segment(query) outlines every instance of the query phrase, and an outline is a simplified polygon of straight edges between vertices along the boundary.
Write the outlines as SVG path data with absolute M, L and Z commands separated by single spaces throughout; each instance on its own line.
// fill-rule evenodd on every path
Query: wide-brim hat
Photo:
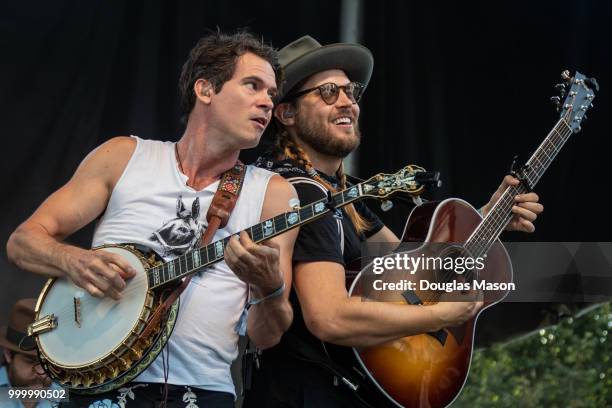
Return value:
M 304 79 L 319 72 L 332 69 L 342 69 L 351 81 L 355 81 L 367 86 L 372 75 L 374 60 L 371 52 L 364 46 L 354 43 L 336 43 L 323 46 L 311 36 L 306 35 L 287 45 L 279 51 L 279 61 L 284 72 L 285 81 L 277 99 L 280 103 L 298 83 Z
M 0 347 L 16 352 L 34 356 L 37 355 L 34 341 L 31 337 L 27 336 L 27 326 L 34 322 L 35 316 L 35 311 L 36 299 L 30 298 L 26 299 L 21 299 L 16 302 L 12 308 L 9 318 L 8 326 L 4 326 L 0 327 Z

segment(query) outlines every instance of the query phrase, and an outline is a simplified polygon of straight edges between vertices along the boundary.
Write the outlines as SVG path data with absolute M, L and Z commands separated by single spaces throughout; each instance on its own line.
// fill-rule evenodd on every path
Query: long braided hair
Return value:
M 275 118 L 271 126 L 273 134 L 275 138 L 273 149 L 273 154 L 278 160 L 287 159 L 292 159 L 305 168 L 308 174 L 332 193 L 337 191 L 330 183 L 325 180 L 315 171 L 309 158 L 305 151 L 297 144 L 293 138 L 280 122 Z M 372 228 L 372 223 L 367 220 L 357 212 L 353 204 L 349 204 L 344 207 L 345 211 L 359 235 Z M 341 162 L 340 166 L 336 172 L 336 176 L 339 181 L 340 190 L 347 189 L 346 180 L 346 175 L 344 174 L 343 163 Z

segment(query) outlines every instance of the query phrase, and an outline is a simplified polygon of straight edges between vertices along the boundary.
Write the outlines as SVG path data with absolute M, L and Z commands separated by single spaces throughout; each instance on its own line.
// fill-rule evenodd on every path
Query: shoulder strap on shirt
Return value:
M 292 184 L 306 184 L 313 185 L 317 187 L 322 191 L 323 195 L 329 194 L 330 192 L 323 184 L 312 178 L 307 176 L 293 176 L 286 179 Z M 342 222 L 340 218 L 336 217 L 338 227 L 338 231 L 340 242 L 340 247 L 343 254 L 344 254 L 345 245 L 344 234 L 344 230 Z M 339 214 L 341 210 L 337 210 Z M 303 204 L 309 204 L 308 202 Z
M 327 195 L 329 191 L 325 186 L 316 180 L 310 177 L 304 176 L 294 176 L 286 178 L 291 184 L 308 184 L 313 185 L 317 187 L 322 191 L 323 195 Z

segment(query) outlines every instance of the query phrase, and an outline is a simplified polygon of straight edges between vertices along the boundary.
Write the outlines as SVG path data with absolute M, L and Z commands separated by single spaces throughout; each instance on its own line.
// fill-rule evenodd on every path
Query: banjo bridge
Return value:
M 74 302 L 74 318 L 76 323 L 78 327 L 81 327 L 81 304 L 80 299 L 79 297 L 75 297 L 73 298 Z
M 45 316 L 29 325 L 27 331 L 28 336 L 38 335 L 52 330 L 57 327 L 57 318 L 54 314 L 50 314 Z

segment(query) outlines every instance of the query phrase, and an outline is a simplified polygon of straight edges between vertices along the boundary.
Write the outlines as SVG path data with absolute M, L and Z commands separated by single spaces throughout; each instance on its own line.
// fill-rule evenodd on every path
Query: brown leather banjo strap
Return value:
M 246 167 L 242 162 L 237 161 L 233 168 L 225 172 L 222 177 L 206 216 L 208 225 L 200 241 L 201 246 L 205 246 L 209 244 L 217 230 L 226 226 L 240 194 L 245 176 L 246 171 Z M 171 306 L 185 289 L 188 285 L 193 275 L 188 275 L 177 288 L 173 290 L 163 302 L 155 311 L 141 335 L 143 337 L 148 337 Z

